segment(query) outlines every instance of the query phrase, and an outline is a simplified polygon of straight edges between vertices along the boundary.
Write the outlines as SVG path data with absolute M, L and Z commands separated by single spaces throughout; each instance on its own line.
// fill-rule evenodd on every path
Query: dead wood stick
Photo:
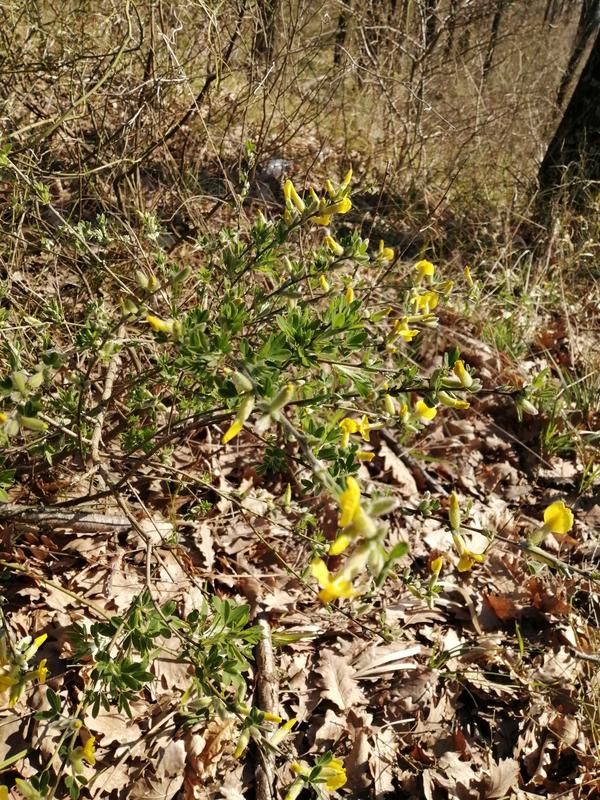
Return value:
M 108 402 L 112 395 L 113 385 L 117 375 L 120 363 L 120 358 L 118 353 L 113 353 L 107 369 L 101 400 L 101 408 L 98 414 L 91 438 L 90 451 L 92 462 L 97 466 L 100 462 L 100 458 L 99 449 L 103 426 Z M 122 324 L 117 331 L 117 340 L 122 340 L 125 335 L 125 328 Z
M 88 530 L 94 532 L 104 528 L 123 528 L 127 529 L 132 527 L 132 522 L 123 514 L 102 514 L 79 511 L 68 512 L 49 509 L 40 509 L 24 507 L 12 504 L 0 505 L 0 522 L 9 522 L 17 524 L 34 524 L 42 526 L 62 526 L 84 531 Z
M 257 673 L 256 678 L 256 705 L 263 711 L 273 714 L 277 714 L 279 688 L 271 635 L 271 628 L 266 614 L 261 612 L 257 616 L 256 621 L 261 630 L 261 638 L 255 647 L 255 653 Z M 255 768 L 255 792 L 256 800 L 275 800 L 274 785 L 275 780 L 273 754 L 267 749 L 261 750 L 257 749 L 257 758 Z

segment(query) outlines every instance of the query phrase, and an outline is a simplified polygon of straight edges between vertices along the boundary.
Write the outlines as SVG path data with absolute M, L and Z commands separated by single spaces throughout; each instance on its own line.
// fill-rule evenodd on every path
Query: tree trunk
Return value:
M 348 25 L 348 18 L 351 7 L 351 0 L 344 0 L 344 3 L 347 7 L 348 11 L 343 9 L 339 12 L 334 47 L 334 65 L 339 66 L 341 65 L 343 61 Z
M 258 54 L 264 57 L 268 61 L 272 59 L 275 38 L 276 22 L 279 0 L 261 0 L 258 5 L 257 12 L 257 27 L 255 39 L 255 49 Z
M 496 8 L 492 22 L 487 52 L 482 71 L 482 75 L 483 81 L 485 81 L 491 69 L 498 38 L 500 28 L 505 10 L 510 0 L 496 0 Z
M 600 181 L 600 96 L 600 36 L 597 32 L 592 49 L 558 127 L 548 147 L 538 174 L 540 188 L 544 193 L 555 194 L 561 189 L 573 203 L 585 199 L 585 190 L 590 181 Z
M 579 23 L 574 46 L 568 63 L 563 75 L 557 94 L 556 102 L 558 106 L 562 105 L 569 85 L 578 67 L 583 54 L 594 32 L 600 24 L 600 0 L 583 0 Z

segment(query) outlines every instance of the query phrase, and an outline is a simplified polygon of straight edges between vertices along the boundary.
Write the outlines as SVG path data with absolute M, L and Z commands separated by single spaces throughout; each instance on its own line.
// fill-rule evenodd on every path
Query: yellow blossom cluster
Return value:
M 340 532 L 330 546 L 329 551 L 330 557 L 340 555 L 351 545 L 358 542 L 358 545 L 337 574 L 331 574 L 325 562 L 319 558 L 312 559 L 311 567 L 312 575 L 320 584 L 319 598 L 324 604 L 339 598 L 350 598 L 356 596 L 357 592 L 352 583 L 353 579 L 362 572 L 367 565 L 375 572 L 382 567 L 381 554 L 381 541 L 386 529 L 378 522 L 378 518 L 396 508 L 396 500 L 391 497 L 382 497 L 370 500 L 363 504 L 359 484 L 353 476 L 347 476 L 346 487 L 339 495 L 338 500 L 340 510 L 338 521 Z
M 291 767 L 298 777 L 292 784 L 285 796 L 283 800 L 295 800 L 300 794 L 306 784 L 314 784 L 326 792 L 334 792 L 346 784 L 347 780 L 346 772 L 342 760 L 338 758 L 329 758 L 326 764 L 313 767 L 297 762 L 292 762 Z
M 8 708 L 14 707 L 27 685 L 36 680 L 41 684 L 45 683 L 48 672 L 46 659 L 41 659 L 36 669 L 29 669 L 29 662 L 47 638 L 47 634 L 43 634 L 31 641 L 31 637 L 26 637 L 17 644 L 10 643 L 5 636 L 0 637 L 0 695 L 8 691 Z
M 329 180 L 325 181 L 326 194 L 319 197 L 313 188 L 309 188 L 309 198 L 303 199 L 298 193 L 291 180 L 286 181 L 283 188 L 285 203 L 284 220 L 290 225 L 297 219 L 308 219 L 318 225 L 329 225 L 334 215 L 344 215 L 352 208 L 352 203 L 348 195 L 352 172 L 350 168 L 337 190 Z

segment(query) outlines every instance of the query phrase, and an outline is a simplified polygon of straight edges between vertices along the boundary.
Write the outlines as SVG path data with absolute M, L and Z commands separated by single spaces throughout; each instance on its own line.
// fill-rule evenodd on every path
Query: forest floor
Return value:
M 23 437 L 5 442 L 5 503 L 0 508 L 1 613 L 12 647 L 25 636 L 48 635 L 31 659 L 45 658 L 46 682 L 30 681 L 13 704 L 0 706 L 0 764 L 6 785 L 19 777 L 41 792 L 25 796 L 242 800 L 284 796 L 296 778 L 295 761 L 309 765 L 328 751 L 343 761 L 346 779 L 338 795 L 359 798 L 600 798 L 599 472 L 600 356 L 598 288 L 584 275 L 585 290 L 543 254 L 526 278 L 522 269 L 472 267 L 480 297 L 439 311 L 439 323 L 418 340 L 418 364 L 428 374 L 439 365 L 441 354 L 456 346 L 484 387 L 467 410 L 444 408 L 414 436 L 399 435 L 397 424 L 371 430 L 369 446 L 375 456 L 354 473 L 366 492 L 392 494 L 399 506 L 389 515 L 386 545 L 404 553 L 381 582 L 357 598 L 323 605 L 308 564 L 336 536 L 338 505 L 328 494 L 304 492 L 297 448 L 282 445 L 283 466 L 258 435 L 246 429 L 226 446 L 220 441 L 232 415 L 227 410 L 210 425 L 180 429 L 168 451 L 141 447 L 135 459 L 121 459 L 118 436 L 145 425 L 139 416 L 129 421 L 118 400 L 102 422 L 101 456 L 53 447 L 50 467 Z M 69 322 L 70 352 L 63 320 L 42 316 L 55 294 L 66 305 L 86 278 L 51 264 L 53 255 L 40 249 L 34 255 L 38 266 L 9 271 L 3 300 L 6 324 L 15 325 L 14 308 L 29 331 L 47 323 L 47 344 L 68 353 L 59 371 L 83 369 L 77 362 L 85 326 Z M 242 675 L 246 684 L 232 681 L 243 702 L 295 723 L 274 751 L 265 740 L 283 724 L 262 719 L 243 752 L 236 752 L 244 729 L 244 705 L 226 714 L 219 702 L 189 694 L 197 663 L 181 654 L 193 639 L 190 616 L 196 613 L 206 673 Z M 529 534 L 541 526 L 545 508 L 562 499 L 575 515 L 573 530 L 544 540 L 545 560 L 526 547 Z M 469 550 L 486 557 L 460 573 L 448 519 L 449 496 L 458 493 Z M 519 418 L 513 396 L 501 387 L 523 387 L 542 374 L 539 415 Z M 98 402 L 119 386 L 119 363 L 109 354 L 92 372 L 92 392 Z M 167 256 L 180 268 L 202 264 L 202 247 L 183 240 Z M 63 781 L 90 736 L 95 749 L 74 780 Z M 115 642 L 132 673 L 111 672 Z M 432 592 L 432 562 L 441 554 L 444 562 Z M 94 439 L 94 427 L 79 426 L 80 443 Z M 315 786 L 322 795 L 336 793 L 335 781 Z M 463 268 L 456 260 L 446 275 L 460 280 Z M 11 402 L 11 383 L 4 380 L 6 413 Z M 395 267 L 413 269 L 406 254 Z M 395 220 L 383 219 L 382 229 L 394 230 Z

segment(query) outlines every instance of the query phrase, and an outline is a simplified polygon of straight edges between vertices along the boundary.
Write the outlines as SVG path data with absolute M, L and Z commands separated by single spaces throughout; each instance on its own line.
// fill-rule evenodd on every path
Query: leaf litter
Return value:
M 550 478 L 570 480 L 576 471 L 564 458 L 540 471 L 541 487 L 513 441 L 518 432 L 501 421 L 503 410 L 487 400 L 479 412 L 430 427 L 428 447 L 435 459 L 426 472 L 443 486 L 460 488 L 471 505 L 469 549 L 487 553 L 487 563 L 463 575 L 453 570 L 452 540 L 442 514 L 423 519 L 397 512 L 390 524 L 390 544 L 407 541 L 410 552 L 371 602 L 345 610 L 319 605 L 305 573 L 312 534 L 320 528 L 335 534 L 335 509 L 315 503 L 313 521 L 298 538 L 298 523 L 307 508 L 285 511 L 276 504 L 281 491 L 242 465 L 253 463 L 252 444 L 245 441 L 242 451 L 217 449 L 207 440 L 204 449 L 217 501 L 205 516 L 166 517 L 161 484 L 146 490 L 145 507 L 124 522 L 121 507 L 108 503 L 95 511 L 122 523 L 83 530 L 76 519 L 22 524 L 9 517 L 2 522 L 1 557 L 24 568 L 6 589 L 5 612 L 18 633 L 49 632 L 43 651 L 50 669 L 48 684 L 69 708 L 81 698 L 79 671 L 68 629 L 90 611 L 99 618 L 125 612 L 146 588 L 158 605 L 172 600 L 184 615 L 199 607 L 207 590 L 265 612 L 272 630 L 279 684 L 278 713 L 299 718 L 289 742 L 292 754 L 306 758 L 330 749 L 345 760 L 347 783 L 341 793 L 351 797 L 502 798 L 591 796 L 600 785 L 596 767 L 599 708 L 597 606 L 594 584 L 577 575 L 545 570 L 533 574 L 514 545 L 553 496 L 542 484 Z M 113 709 L 84 715 L 84 726 L 97 741 L 97 767 L 87 769 L 90 796 L 113 798 L 246 798 L 254 783 L 254 771 L 233 755 L 238 734 L 232 718 L 182 727 L 178 717 L 182 695 L 189 684 L 189 665 L 162 653 L 152 662 L 153 681 L 131 706 L 131 719 Z M 24 778 L 37 772 L 39 756 L 51 756 L 56 740 L 44 721 L 27 716 L 29 709 L 48 710 L 42 686 L 0 713 L 0 761 L 23 752 L 13 765 Z M 369 466 L 370 481 L 387 485 L 407 505 L 418 495 L 421 476 L 409 453 L 396 452 L 382 439 L 378 460 Z M 597 506 L 580 513 L 576 534 L 547 543 L 560 557 L 584 568 L 596 550 Z M 426 580 L 430 557 L 446 554 L 440 594 L 431 606 L 401 577 L 404 565 Z M 286 762 L 274 776 L 280 792 L 292 780 Z M 163 648 L 175 650 L 177 642 L 165 640 Z M 490 539 L 487 529 L 503 536 Z M 204 446 L 196 442 L 196 459 Z

